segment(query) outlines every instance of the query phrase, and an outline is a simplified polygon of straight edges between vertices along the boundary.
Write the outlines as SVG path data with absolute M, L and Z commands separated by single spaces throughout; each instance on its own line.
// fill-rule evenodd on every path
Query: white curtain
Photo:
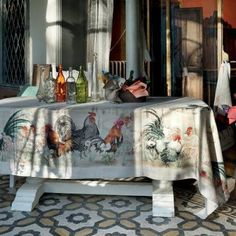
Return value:
M 95 52 L 97 55 L 97 68 L 99 74 L 103 71 L 109 71 L 109 59 L 111 43 L 112 24 L 113 14 L 113 0 L 88 0 L 88 11 L 87 46 L 87 62 L 93 62 L 93 56 Z
M 215 94 L 214 105 L 214 109 L 216 120 L 219 120 L 219 124 L 223 123 L 221 119 L 217 117 L 222 117 L 228 118 L 229 125 L 230 124 L 229 110 L 232 105 L 231 95 L 230 90 L 231 68 L 230 63 L 226 62 L 228 61 L 223 61 L 220 67 L 218 77 Z M 224 122 L 223 125 L 219 125 L 219 130 L 218 128 L 221 147 L 222 151 L 223 151 L 227 150 L 235 145 L 235 129 L 234 125 L 230 125 L 225 126 Z M 227 121 L 227 119 L 224 120 Z
M 224 61 L 221 65 L 219 71 L 216 89 L 215 96 L 214 105 L 214 109 L 216 113 L 221 113 L 219 114 L 225 115 L 230 107 L 232 106 L 232 103 L 230 89 L 230 74 L 231 70 L 230 65 L 229 63 Z

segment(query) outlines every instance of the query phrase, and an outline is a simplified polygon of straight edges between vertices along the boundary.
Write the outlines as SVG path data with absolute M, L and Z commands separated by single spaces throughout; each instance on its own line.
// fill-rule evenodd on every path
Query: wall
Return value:
M 223 0 L 223 15 L 224 21 L 231 25 L 233 27 L 231 28 L 236 28 L 236 16 L 235 12 L 236 6 L 236 1 L 234 0 Z
M 86 37 L 85 39 L 87 28 L 87 5 L 88 1 L 80 0 L 81 1 L 75 0 L 62 0 L 62 63 L 64 68 L 71 66 L 76 69 L 79 69 L 79 65 L 85 66 L 86 58 Z
M 46 14 L 47 0 L 40 0 L 42 1 L 35 0 L 31 0 L 30 3 L 30 55 L 34 65 L 34 63 L 40 63 L 38 64 L 45 63 L 46 61 L 46 25 L 47 27 L 46 20 Z
M 181 7 L 185 8 L 198 7 L 202 7 L 203 9 L 203 15 L 205 19 L 205 17 L 209 17 L 213 14 L 211 13 L 216 10 L 216 4 L 217 0 L 179 0 Z M 234 0 L 222 0 L 223 2 L 223 13 L 224 21 L 225 21 L 232 25 L 233 28 L 236 28 L 236 16 L 235 12 L 236 6 L 236 1 Z
M 216 11 L 217 6 L 216 3 L 217 0 L 179 0 L 181 7 L 185 8 L 202 7 L 203 9 L 203 16 L 204 18 L 212 16 L 212 14 L 215 10 Z
M 30 74 L 32 75 L 33 64 L 43 64 L 47 63 L 49 64 L 53 63 L 57 64 L 62 63 L 65 70 L 70 66 L 77 69 L 82 63 L 84 66 L 86 59 L 86 42 L 85 38 L 87 27 L 87 1 L 81 0 L 30 0 Z
M 30 75 L 32 75 L 33 64 L 42 64 L 49 63 L 47 64 L 56 63 L 56 64 L 61 63 L 61 0 L 30 0 L 30 30 L 29 37 L 30 35 L 29 44 L 29 67 Z

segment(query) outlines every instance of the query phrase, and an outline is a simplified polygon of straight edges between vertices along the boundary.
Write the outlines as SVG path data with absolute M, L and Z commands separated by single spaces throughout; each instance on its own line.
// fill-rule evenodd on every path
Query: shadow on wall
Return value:
M 66 69 L 70 66 L 78 70 L 80 64 L 81 65 L 86 66 L 86 49 L 87 41 L 86 43 L 87 27 L 87 15 L 88 1 L 80 0 L 62 0 L 62 63 L 64 68 Z

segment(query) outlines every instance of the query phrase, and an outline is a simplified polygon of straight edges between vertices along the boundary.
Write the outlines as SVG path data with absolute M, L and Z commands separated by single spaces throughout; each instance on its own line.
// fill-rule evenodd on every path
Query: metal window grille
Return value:
M 2 16 L 2 70 L 2 75 L 1 84 L 6 86 L 13 87 L 17 87 L 26 83 L 27 69 L 26 52 L 27 28 L 26 30 L 27 20 L 27 12 L 28 0 L 3 0 L 1 8 Z

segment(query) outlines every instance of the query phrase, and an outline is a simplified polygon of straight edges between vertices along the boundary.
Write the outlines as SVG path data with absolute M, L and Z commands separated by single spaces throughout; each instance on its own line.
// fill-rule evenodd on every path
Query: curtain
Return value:
M 113 0 L 88 0 L 88 17 L 87 40 L 87 62 L 93 62 L 94 53 L 98 54 L 97 55 L 97 68 L 99 74 L 103 71 L 109 71 L 109 60 L 111 41 L 112 24 L 113 14 Z
M 230 74 L 231 70 L 230 65 L 229 63 L 224 61 L 221 65 L 219 71 L 219 73 L 216 87 L 214 103 L 214 108 L 217 114 L 218 113 L 219 113 L 223 115 L 227 114 L 228 110 L 232 105 L 231 95 L 230 90 Z

